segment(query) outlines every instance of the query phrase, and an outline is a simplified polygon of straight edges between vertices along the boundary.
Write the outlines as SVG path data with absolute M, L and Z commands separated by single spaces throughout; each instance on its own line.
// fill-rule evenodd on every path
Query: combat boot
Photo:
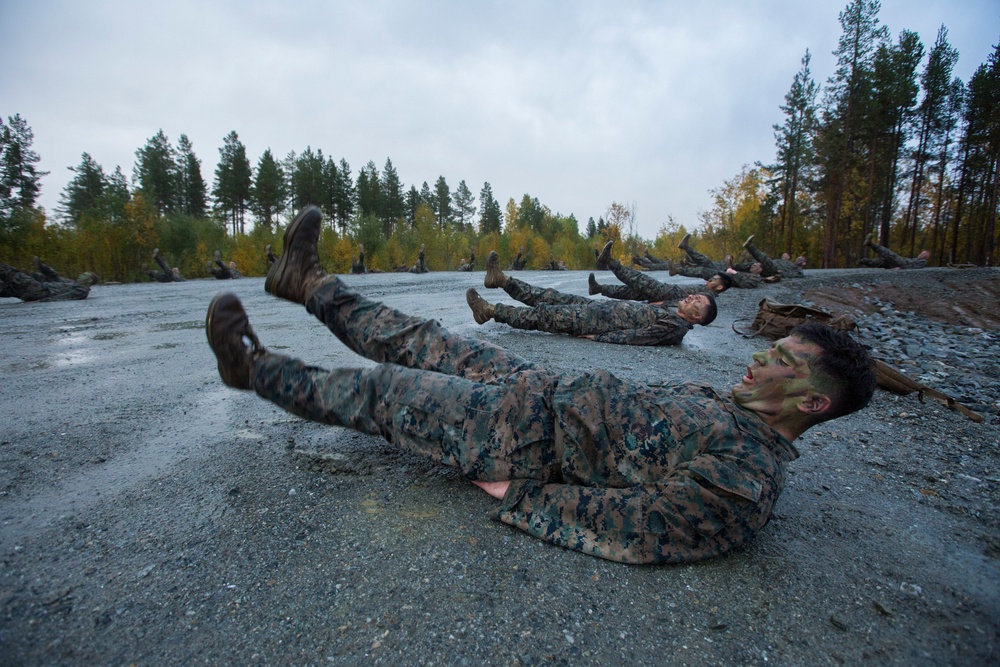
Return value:
M 600 294 L 600 286 L 597 281 L 594 273 L 591 272 L 588 277 L 588 291 L 590 295 L 595 295 Z
M 744 248 L 748 248 L 752 245 L 755 235 L 752 235 L 748 237 L 748 239 L 744 242 L 743 246 Z
M 596 261 L 599 266 L 603 265 L 608 266 L 612 262 L 611 252 L 613 244 L 613 239 L 605 244 L 597 258 Z
M 689 242 L 691 234 L 687 233 L 682 239 L 678 245 L 678 248 L 684 251 L 687 251 L 689 247 Z
M 221 293 L 215 296 L 209 306 L 206 318 L 206 332 L 209 344 L 216 356 L 219 373 L 225 385 L 239 389 L 252 389 L 251 377 L 253 366 L 256 360 L 268 354 L 256 336 L 250 325 L 248 318 L 238 298 L 233 293 Z
M 483 299 L 474 288 L 469 288 L 466 294 L 467 298 L 467 302 L 473 313 L 475 321 L 480 325 L 485 323 L 494 317 L 494 305 L 489 303 Z
M 507 277 L 503 272 L 499 265 L 498 255 L 495 251 L 491 251 L 487 258 L 486 269 L 486 274 L 484 280 L 484 286 L 487 288 L 501 288 L 505 286 L 507 281 Z
M 677 275 L 678 271 L 674 264 L 673 260 L 668 260 L 668 272 L 671 277 Z
M 323 282 L 327 275 L 320 262 L 317 247 L 321 227 L 322 215 L 319 208 L 309 205 L 299 213 L 285 231 L 282 256 L 269 268 L 264 287 L 268 293 L 304 305 L 315 288 Z

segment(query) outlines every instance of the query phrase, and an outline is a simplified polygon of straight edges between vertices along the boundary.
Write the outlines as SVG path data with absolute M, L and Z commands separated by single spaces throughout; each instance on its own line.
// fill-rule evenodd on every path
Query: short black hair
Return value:
M 716 319 L 718 311 L 717 310 L 716 299 L 714 294 L 710 292 L 703 292 L 702 294 L 708 299 L 708 305 L 705 314 L 699 324 L 702 326 L 706 326 Z
M 719 278 L 721 283 L 724 287 L 723 291 L 730 289 L 733 285 L 733 280 L 728 274 L 724 273 L 717 273 L 711 278 Z
M 831 395 L 831 411 L 825 415 L 827 420 L 850 414 L 867 406 L 873 395 L 876 386 L 875 363 L 866 348 L 845 331 L 836 329 L 820 323 L 812 322 L 795 326 L 789 334 L 813 343 L 821 348 L 822 354 L 810 363 L 810 367 L 821 375 L 820 382 L 828 384 Z

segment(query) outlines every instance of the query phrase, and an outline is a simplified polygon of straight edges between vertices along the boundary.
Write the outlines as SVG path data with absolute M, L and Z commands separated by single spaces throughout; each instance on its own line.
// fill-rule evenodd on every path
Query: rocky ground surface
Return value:
M 381 439 L 303 422 L 248 394 L 223 387 L 203 335 L 205 307 L 220 287 L 239 293 L 264 344 L 321 365 L 364 365 L 300 308 L 264 295 L 261 279 L 95 287 L 88 301 L 59 304 L 0 304 L 0 665 L 188 664 L 587 665 L 628 664 L 715 665 L 986 665 L 1000 662 L 1000 271 L 983 269 L 809 271 L 805 279 L 722 295 L 717 323 L 692 331 L 678 348 L 631 348 L 474 323 L 462 297 L 467 287 L 482 283 L 482 272 L 360 276 L 349 279 L 364 294 L 437 319 L 454 331 L 493 341 L 566 373 L 599 368 L 642 382 L 701 381 L 723 389 L 737 382 L 752 353 L 768 344 L 731 330 L 752 318 L 760 298 L 804 302 L 856 316 L 861 338 L 888 364 L 976 411 L 978 422 L 933 400 L 879 391 L 868 410 L 813 428 L 795 443 L 800 451 L 772 521 L 747 548 L 701 564 L 670 567 L 628 567 L 552 547 L 487 518 L 495 502 L 452 471 L 395 451 Z M 529 281 L 585 295 L 586 272 L 524 272 Z

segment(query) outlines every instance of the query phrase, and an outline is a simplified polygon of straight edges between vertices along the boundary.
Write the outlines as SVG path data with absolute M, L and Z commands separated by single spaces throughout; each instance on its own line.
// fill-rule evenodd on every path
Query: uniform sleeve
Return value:
M 690 562 L 715 556 L 745 543 L 767 522 L 776 495 L 758 481 L 709 456 L 676 473 L 662 483 L 621 488 L 602 488 L 560 484 L 547 484 L 533 480 L 514 480 L 509 489 L 495 518 L 552 544 L 618 562 L 637 564 L 656 564 Z
M 634 345 L 651 346 L 677 343 L 672 340 L 673 336 L 666 336 L 663 328 L 655 325 L 650 327 L 613 331 L 594 335 L 593 340 L 601 342 L 628 345 Z
M 637 329 L 625 329 L 617 331 L 613 331 L 595 335 L 593 339 L 600 342 L 620 344 L 649 346 L 662 345 L 678 345 L 691 327 L 679 317 L 670 316 L 659 320 L 651 326 Z

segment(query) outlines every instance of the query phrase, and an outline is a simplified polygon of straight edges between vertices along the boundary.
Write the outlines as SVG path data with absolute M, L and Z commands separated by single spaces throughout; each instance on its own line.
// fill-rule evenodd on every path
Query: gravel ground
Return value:
M 730 326 L 753 316 L 759 299 L 802 300 L 857 315 L 861 337 L 886 361 L 983 415 L 979 424 L 936 402 L 879 391 L 868 410 L 809 430 L 796 444 L 800 451 L 772 521 L 748 548 L 701 564 L 667 567 L 624 566 L 552 547 L 487 518 L 495 502 L 455 473 L 395 451 L 382 440 L 300 421 L 254 396 L 222 386 L 202 330 L 208 299 L 222 288 L 238 292 L 264 344 L 322 366 L 367 364 L 341 345 L 301 308 L 263 294 L 261 279 L 95 287 L 86 302 L 27 304 L 0 299 L 0 563 L 0 665 L 214 664 L 596 665 L 619 664 L 722 665 L 986 665 L 1000 661 L 1000 472 L 999 271 L 934 269 L 921 271 L 809 271 L 803 280 L 722 295 L 717 323 L 693 330 L 679 348 L 631 348 L 474 323 L 464 301 L 465 288 L 481 283 L 482 273 L 381 274 L 350 278 L 359 291 L 405 310 L 439 319 L 449 328 L 505 345 L 533 360 L 570 373 L 599 367 L 648 383 L 695 379 L 724 389 L 739 380 L 751 354 L 768 343 L 739 337 Z M 524 272 L 530 282 L 585 294 L 586 272 Z

